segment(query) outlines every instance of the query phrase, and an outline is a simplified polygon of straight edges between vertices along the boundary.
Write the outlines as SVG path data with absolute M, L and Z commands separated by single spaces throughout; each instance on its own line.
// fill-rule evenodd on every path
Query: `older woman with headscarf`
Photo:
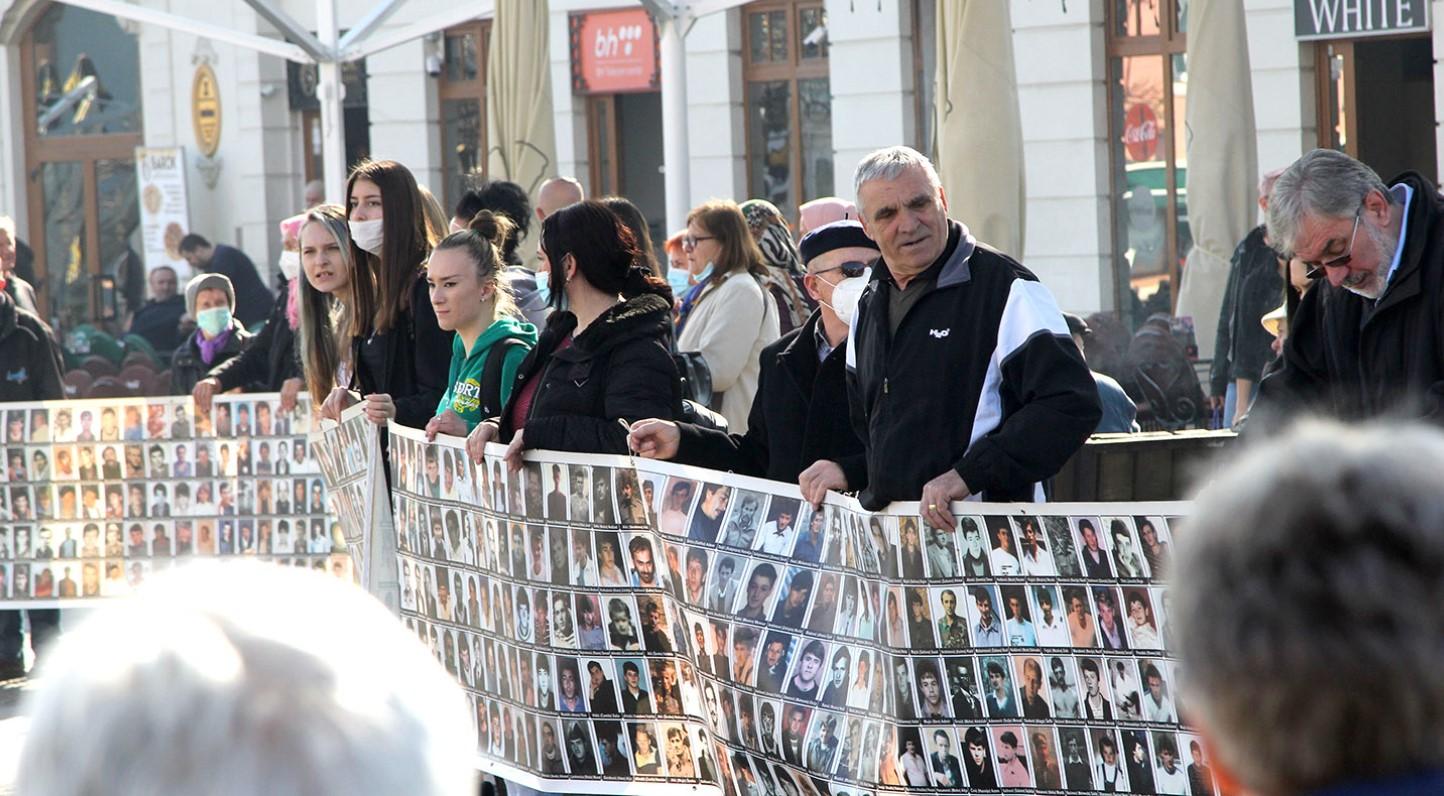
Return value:
M 740 206 L 752 235 L 762 253 L 767 268 L 763 283 L 778 307 L 780 333 L 784 335 L 806 321 L 814 306 L 798 286 L 803 270 L 800 254 L 787 223 L 776 206 L 765 200 L 753 199 L 743 202 Z

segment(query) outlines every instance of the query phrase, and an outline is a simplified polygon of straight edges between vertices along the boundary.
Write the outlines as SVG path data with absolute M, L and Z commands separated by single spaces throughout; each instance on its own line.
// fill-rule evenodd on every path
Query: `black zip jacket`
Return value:
M 537 345 L 518 368 L 516 383 L 501 418 L 501 439 L 508 442 L 516 431 L 511 423 L 514 407 L 529 379 L 538 374 L 540 379 L 525 421 L 525 441 L 528 448 L 591 453 L 626 454 L 628 429 L 624 424 L 647 418 L 671 419 L 681 400 L 680 384 L 670 352 L 671 328 L 671 302 L 647 293 L 622 302 L 603 313 L 564 349 L 557 349 L 576 327 L 577 317 L 568 311 L 553 312 Z
M 849 414 L 844 344 L 840 345 L 819 363 L 817 335 L 821 312 L 815 310 L 807 321 L 762 350 L 758 389 L 749 413 L 747 433 L 733 434 L 679 422 L 681 437 L 676 461 L 795 484 L 801 472 L 820 459 L 833 460 L 845 471 L 850 489 L 861 489 L 866 483 L 866 462 L 862 444 L 852 426 Z
M 1265 427 L 1277 427 L 1304 412 L 1320 412 L 1343 419 L 1358 419 L 1396 413 L 1444 424 L 1444 261 L 1444 201 L 1431 181 L 1416 172 L 1406 172 L 1390 184 L 1408 184 L 1414 192 L 1408 210 L 1399 266 L 1377 303 L 1321 280 L 1305 292 L 1293 316 L 1279 367 L 1264 377 L 1253 415 Z M 1257 427 L 1252 417 L 1248 427 Z
M 453 332 L 441 330 L 429 299 L 429 290 L 423 270 L 413 285 L 409 309 L 398 314 L 395 324 L 389 331 L 354 340 L 353 361 L 356 367 L 350 388 L 360 391 L 362 395 L 381 393 L 390 395 L 396 407 L 396 422 L 420 430 L 433 417 L 448 384 Z
M 1005 255 L 977 244 L 962 224 L 950 220 L 949 244 L 937 262 L 917 278 L 934 283 L 901 322 L 895 338 L 889 330 L 888 293 L 896 284 L 881 257 L 875 262 L 870 283 L 863 292 L 848 342 L 847 366 L 853 422 L 866 447 L 868 487 L 858 496 L 864 507 L 874 511 L 893 501 L 918 500 L 925 484 L 952 467 L 976 496 L 993 501 L 1043 500 L 1041 482 L 1057 473 L 1097 425 L 1101 413 L 1096 386 L 1051 294 L 1025 267 Z
M 1249 232 L 1233 253 L 1228 281 L 1221 308 L 1210 375 L 1211 395 L 1222 396 L 1228 385 L 1240 378 L 1257 383 L 1273 357 L 1272 337 L 1261 323 L 1261 317 L 1279 306 L 1284 302 L 1284 283 L 1277 256 L 1264 240 L 1264 227 L 1260 225 Z
M 0 402 L 19 402 L 63 399 L 61 349 L 48 326 L 37 316 L 18 307 L 8 293 L 0 290 Z
M 211 369 L 208 375 L 219 380 L 223 392 L 240 387 L 244 392 L 265 392 L 280 391 L 283 381 L 301 375 L 295 347 L 295 335 L 286 316 L 288 297 L 293 285 L 289 283 L 282 287 L 265 324 L 241 354 Z

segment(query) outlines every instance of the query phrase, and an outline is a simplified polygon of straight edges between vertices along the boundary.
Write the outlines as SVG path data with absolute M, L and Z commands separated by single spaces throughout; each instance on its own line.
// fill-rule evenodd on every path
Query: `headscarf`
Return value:
M 288 293 L 286 310 L 285 314 L 290 329 L 295 330 L 299 323 L 298 291 L 295 281 L 301 277 L 298 269 L 298 276 L 288 281 L 287 287 Z M 304 213 L 283 220 L 279 225 L 283 242 L 288 237 L 298 237 L 306 218 Z
M 790 316 L 782 319 L 781 328 L 783 333 L 802 324 L 811 313 L 811 307 L 795 283 L 803 274 L 801 257 L 786 220 L 777 207 L 768 201 L 760 199 L 751 199 L 741 204 L 740 208 L 768 267 L 763 286 L 771 292 L 773 288 L 778 288 L 782 296 L 780 309 Z

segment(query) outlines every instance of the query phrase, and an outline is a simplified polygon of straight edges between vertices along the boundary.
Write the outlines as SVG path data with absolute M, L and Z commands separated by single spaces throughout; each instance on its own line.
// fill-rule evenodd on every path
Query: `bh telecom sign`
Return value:
M 1294 0 L 1296 39 L 1303 40 L 1346 39 L 1371 36 L 1394 35 L 1428 31 L 1430 27 L 1429 7 L 1431 0 Z

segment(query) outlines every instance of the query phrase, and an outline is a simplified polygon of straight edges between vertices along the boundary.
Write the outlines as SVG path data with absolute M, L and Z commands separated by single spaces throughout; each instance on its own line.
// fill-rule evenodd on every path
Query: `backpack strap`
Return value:
M 503 365 L 507 354 L 512 348 L 524 345 L 523 341 L 509 337 L 496 341 L 490 348 L 487 355 L 480 386 L 481 414 L 483 418 L 497 417 L 504 408 L 501 398 Z

